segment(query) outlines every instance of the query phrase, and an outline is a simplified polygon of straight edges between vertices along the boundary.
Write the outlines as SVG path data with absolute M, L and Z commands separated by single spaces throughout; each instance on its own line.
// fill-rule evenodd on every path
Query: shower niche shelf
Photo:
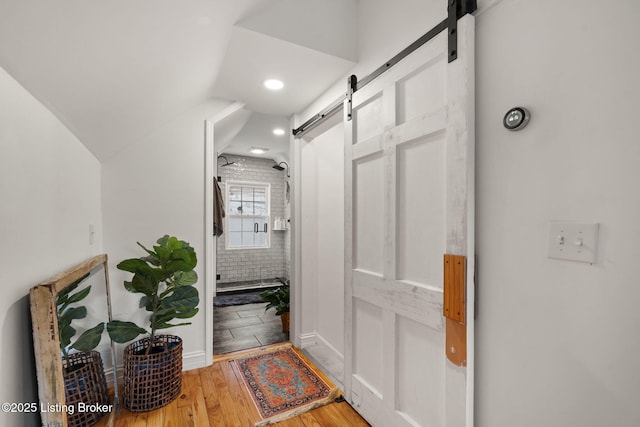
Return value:
M 276 218 L 274 221 L 273 226 L 273 231 L 286 231 L 287 227 L 287 223 L 285 219 L 280 218 Z

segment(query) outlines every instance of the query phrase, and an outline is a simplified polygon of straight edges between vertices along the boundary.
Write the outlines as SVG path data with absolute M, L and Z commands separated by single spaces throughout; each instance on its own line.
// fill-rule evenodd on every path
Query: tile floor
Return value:
M 266 303 L 257 303 L 244 305 L 221 307 L 214 307 L 214 355 L 222 354 L 272 344 L 289 340 L 289 333 L 282 333 L 282 326 L 280 316 L 275 316 L 275 310 L 271 309 L 265 313 Z

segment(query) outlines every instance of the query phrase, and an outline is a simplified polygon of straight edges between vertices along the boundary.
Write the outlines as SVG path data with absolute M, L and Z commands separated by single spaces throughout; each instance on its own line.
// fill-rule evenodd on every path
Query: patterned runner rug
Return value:
M 286 346 L 250 354 L 232 361 L 237 367 L 262 419 L 256 426 L 262 426 L 275 423 L 297 415 L 331 402 L 340 394 L 338 389 L 330 385 L 313 372 L 312 368 L 292 349 L 290 344 Z

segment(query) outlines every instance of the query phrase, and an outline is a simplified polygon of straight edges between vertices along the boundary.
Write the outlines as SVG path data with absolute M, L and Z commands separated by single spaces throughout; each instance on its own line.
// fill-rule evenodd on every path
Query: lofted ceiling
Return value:
M 226 117 L 215 124 L 216 150 L 220 153 L 275 159 L 279 161 L 289 161 L 289 120 L 286 116 L 261 113 L 242 108 Z M 251 148 L 258 148 L 265 149 L 264 153 L 258 154 L 250 152 Z M 285 133 L 278 135 L 274 134 L 274 129 L 281 129 Z
M 221 133 L 235 134 L 245 139 L 256 138 L 256 129 L 276 127 L 264 122 L 270 119 L 280 123 L 292 114 L 300 111 L 349 70 L 357 59 L 357 0 L 145 0 L 111 1 L 66 0 L 46 2 L 30 0 L 2 0 L 0 4 L 0 65 L 51 111 L 102 161 L 130 145 L 176 116 L 211 98 L 243 103 L 244 110 L 229 129 L 220 129 Z M 261 85 L 265 79 L 274 77 L 283 80 L 286 86 L 278 92 L 269 92 Z

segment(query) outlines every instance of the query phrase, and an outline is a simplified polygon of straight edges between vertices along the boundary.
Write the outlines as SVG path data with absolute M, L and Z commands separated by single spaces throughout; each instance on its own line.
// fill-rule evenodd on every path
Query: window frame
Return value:
M 227 230 L 227 235 L 225 239 L 225 250 L 238 250 L 269 249 L 271 241 L 270 237 L 272 231 L 270 226 L 271 208 L 271 183 L 250 181 L 230 180 L 225 183 L 225 230 Z M 265 234 L 265 244 L 260 246 L 232 246 L 230 236 L 230 221 L 234 218 L 253 218 L 263 220 L 267 225 L 267 231 Z M 265 190 L 265 207 L 266 215 L 258 215 L 252 214 L 248 215 L 232 213 L 230 200 L 231 188 L 235 186 L 246 187 L 260 188 Z M 240 233 L 248 233 L 248 231 L 241 230 Z M 255 196 L 250 202 L 255 203 Z

